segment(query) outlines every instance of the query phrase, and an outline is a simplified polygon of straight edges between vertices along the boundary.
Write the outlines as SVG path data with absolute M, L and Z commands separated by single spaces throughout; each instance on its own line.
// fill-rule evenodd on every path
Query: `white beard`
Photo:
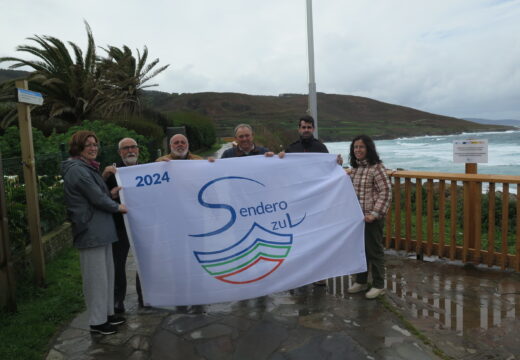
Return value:
M 177 157 L 183 158 L 184 157 L 187 155 L 189 150 L 187 148 L 186 150 L 182 152 L 177 152 L 179 151 L 172 150 L 172 153 Z
M 124 164 L 128 166 L 132 166 L 137 164 L 138 158 L 137 156 L 128 156 L 124 159 L 123 160 Z

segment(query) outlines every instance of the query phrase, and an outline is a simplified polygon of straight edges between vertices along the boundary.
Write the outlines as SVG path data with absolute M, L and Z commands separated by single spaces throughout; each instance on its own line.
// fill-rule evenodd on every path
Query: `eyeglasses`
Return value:
M 96 148 L 99 147 L 99 144 L 95 143 L 88 143 L 90 144 L 85 144 L 84 146 L 85 148 L 96 147 Z
M 120 150 L 124 151 L 135 150 L 136 150 L 140 147 L 137 145 L 132 145 L 130 146 L 125 146 L 120 148 Z

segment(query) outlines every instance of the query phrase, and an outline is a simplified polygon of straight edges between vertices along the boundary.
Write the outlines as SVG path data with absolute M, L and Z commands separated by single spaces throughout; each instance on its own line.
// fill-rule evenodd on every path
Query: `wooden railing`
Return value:
M 393 197 L 392 204 L 386 219 L 386 247 L 429 256 L 435 256 L 490 266 L 498 266 L 502 269 L 511 268 L 520 272 L 520 232 L 518 228 L 520 221 L 520 176 L 438 173 L 432 172 L 388 171 L 393 185 Z

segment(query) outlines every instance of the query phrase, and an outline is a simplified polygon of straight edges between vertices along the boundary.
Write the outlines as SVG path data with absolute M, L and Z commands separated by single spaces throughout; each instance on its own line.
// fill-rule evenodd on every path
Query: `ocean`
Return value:
M 478 173 L 485 174 L 515 175 L 520 177 L 520 129 L 515 131 L 499 132 L 464 133 L 455 135 L 437 136 L 427 136 L 375 141 L 377 150 L 383 162 L 388 169 L 395 169 L 399 168 L 414 171 L 433 171 L 438 172 L 465 173 L 465 164 L 453 162 L 453 140 L 488 139 L 488 163 L 478 163 Z M 344 163 L 348 162 L 350 142 L 331 142 L 326 144 L 330 153 L 342 154 Z

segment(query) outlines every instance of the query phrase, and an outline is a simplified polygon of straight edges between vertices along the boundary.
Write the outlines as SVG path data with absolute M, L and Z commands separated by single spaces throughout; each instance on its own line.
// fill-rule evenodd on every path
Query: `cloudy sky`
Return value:
M 356 95 L 445 115 L 497 119 L 511 118 L 520 120 L 520 0 L 313 0 L 316 76 L 317 90 L 321 92 Z M 120 0 L 69 1 L 65 0 L 0 0 L 0 56 L 14 56 L 16 45 L 30 43 L 25 39 L 35 34 L 55 36 L 63 40 L 70 40 L 85 48 L 86 38 L 83 20 L 90 22 L 97 45 L 127 45 L 133 49 L 147 47 L 152 58 L 160 58 L 162 64 L 171 64 L 166 72 L 157 77 L 158 90 L 178 93 L 211 91 L 271 95 L 282 93 L 306 93 L 308 88 L 308 74 L 305 0 Z

